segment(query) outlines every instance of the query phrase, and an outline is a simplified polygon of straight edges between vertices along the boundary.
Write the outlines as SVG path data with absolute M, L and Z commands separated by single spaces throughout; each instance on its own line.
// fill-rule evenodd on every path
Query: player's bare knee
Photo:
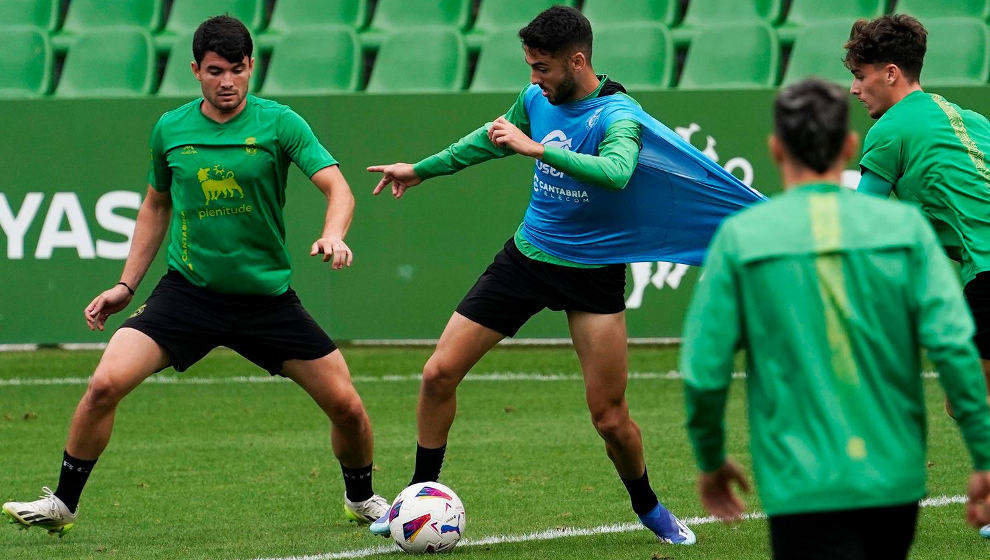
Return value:
M 83 398 L 84 402 L 91 408 L 98 409 L 111 409 L 115 407 L 123 397 L 123 393 L 118 384 L 113 381 L 111 377 L 97 373 L 90 380 L 85 394 Z
M 422 389 L 425 394 L 430 395 L 446 395 L 454 391 L 461 377 L 460 373 L 456 371 L 439 360 L 431 358 L 424 367 L 422 379 Z
M 592 422 L 596 430 L 603 439 L 607 441 L 615 441 L 619 440 L 628 428 L 630 420 L 624 408 L 625 407 L 603 407 L 603 408 L 592 411 Z
M 367 415 L 361 400 L 356 396 L 336 403 L 330 408 L 329 413 L 332 424 L 342 427 L 355 427 L 367 422 Z

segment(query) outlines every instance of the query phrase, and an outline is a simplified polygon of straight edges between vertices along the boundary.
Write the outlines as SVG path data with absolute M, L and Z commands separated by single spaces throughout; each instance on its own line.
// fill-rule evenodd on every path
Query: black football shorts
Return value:
M 223 294 L 193 285 L 177 271 L 170 269 L 162 278 L 149 297 L 120 327 L 137 329 L 149 336 L 165 350 L 174 369 L 181 372 L 202 358 L 216 346 L 227 346 L 275 376 L 281 374 L 284 362 L 291 359 L 309 360 L 323 357 L 336 349 L 336 345 L 303 307 L 292 288 L 280 295 L 268 296 Z
M 625 311 L 625 264 L 616 264 L 595 268 L 576 268 L 537 261 L 522 254 L 511 237 L 457 307 L 456 311 L 469 319 L 509 337 L 513 336 L 529 318 L 545 308 L 557 311 L 582 311 L 601 314 L 612 314 Z

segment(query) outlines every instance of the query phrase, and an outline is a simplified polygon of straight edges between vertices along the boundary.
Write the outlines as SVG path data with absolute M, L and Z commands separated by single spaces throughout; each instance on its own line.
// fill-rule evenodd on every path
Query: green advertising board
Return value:
M 354 222 L 347 240 L 355 255 L 352 268 L 335 271 L 307 253 L 322 227 L 324 208 L 322 196 L 297 169 L 290 172 L 285 215 L 294 268 L 293 284 L 308 309 L 336 340 L 428 339 L 438 337 L 455 306 L 521 221 L 528 200 L 533 161 L 517 156 L 494 161 L 423 183 L 400 200 L 370 195 L 377 178 L 364 170 L 368 165 L 398 161 L 413 162 L 444 147 L 472 129 L 500 115 L 514 101 L 514 94 L 458 94 L 436 95 L 352 95 L 280 98 L 304 117 L 340 164 L 357 200 Z M 107 332 L 93 333 L 86 329 L 81 310 L 101 291 L 118 281 L 138 208 L 146 188 L 149 131 L 161 114 L 186 100 L 171 98 L 105 100 L 0 100 L 0 279 L 0 344 L 103 342 L 128 313 L 110 318 Z M 766 152 L 774 90 L 750 91 L 681 91 L 634 93 L 644 108 L 746 182 L 771 195 L 779 190 L 779 180 Z M 662 262 L 631 264 L 627 282 L 629 336 L 638 338 L 677 337 L 698 270 Z M 561 313 L 542 312 L 520 331 L 519 338 L 567 337 L 566 321 Z M 990 112 L 989 88 L 966 88 L 941 91 L 951 100 L 986 114 Z M 145 299 L 164 269 L 163 250 L 138 291 L 136 302 Z M 853 106 L 853 126 L 863 135 L 872 122 L 857 104 Z

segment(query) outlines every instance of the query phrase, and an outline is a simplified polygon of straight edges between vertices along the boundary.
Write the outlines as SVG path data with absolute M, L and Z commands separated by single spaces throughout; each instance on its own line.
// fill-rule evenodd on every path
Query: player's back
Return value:
M 917 306 L 915 290 L 925 234 L 932 237 L 919 213 L 908 205 L 861 196 L 836 185 L 805 185 L 729 219 L 724 226 L 737 277 L 739 309 L 747 352 L 749 408 L 755 471 L 763 502 L 770 514 L 794 513 L 809 503 L 820 509 L 839 509 L 915 500 L 924 494 L 924 414 L 917 339 Z
M 894 192 L 901 199 L 918 205 L 931 222 L 942 243 L 954 258 L 962 262 L 964 282 L 968 282 L 979 272 L 990 269 L 990 175 L 986 155 L 990 149 L 990 122 L 981 114 L 959 107 L 939 95 L 916 91 L 907 96 L 888 110 L 870 130 L 864 143 L 864 155 L 860 166 L 877 174 L 894 185 Z

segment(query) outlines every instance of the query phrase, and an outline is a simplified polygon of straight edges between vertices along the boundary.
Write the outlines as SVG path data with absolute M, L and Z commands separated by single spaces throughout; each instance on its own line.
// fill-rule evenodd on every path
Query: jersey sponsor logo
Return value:
M 180 236 L 181 234 L 180 245 L 181 249 L 180 254 L 181 259 L 191 271 L 194 270 L 189 254 L 189 230 L 187 217 L 185 211 L 181 211 L 179 215 L 180 217 Z
M 593 115 L 588 119 L 587 123 L 587 127 L 589 130 L 593 128 L 599 119 L 600 115 L 604 108 L 605 107 L 600 107 L 602 108 L 597 109 Z
M 540 179 L 538 174 L 534 174 L 533 183 L 533 189 L 535 193 L 540 193 L 548 197 L 568 202 L 579 202 L 590 203 L 590 196 L 588 190 L 562 188 L 553 184 L 545 182 Z
M 257 143 L 256 138 L 252 136 L 245 139 L 245 150 L 248 155 L 254 155 L 258 153 L 258 148 L 254 147 Z
M 560 130 L 554 130 L 546 135 L 540 142 L 543 146 L 554 147 L 569 151 L 572 151 L 572 139 L 568 138 L 564 132 Z M 541 161 L 536 161 L 537 168 L 544 173 L 553 177 L 563 177 L 564 173 Z
M 235 180 L 233 172 L 224 168 L 218 164 L 210 168 L 201 168 L 198 170 L 197 177 L 201 185 L 207 206 L 213 200 L 221 198 L 232 198 L 236 192 L 243 200 L 244 194 L 243 190 Z
M 194 146 L 190 145 L 185 145 L 180 153 L 182 155 L 194 155 L 198 153 Z

